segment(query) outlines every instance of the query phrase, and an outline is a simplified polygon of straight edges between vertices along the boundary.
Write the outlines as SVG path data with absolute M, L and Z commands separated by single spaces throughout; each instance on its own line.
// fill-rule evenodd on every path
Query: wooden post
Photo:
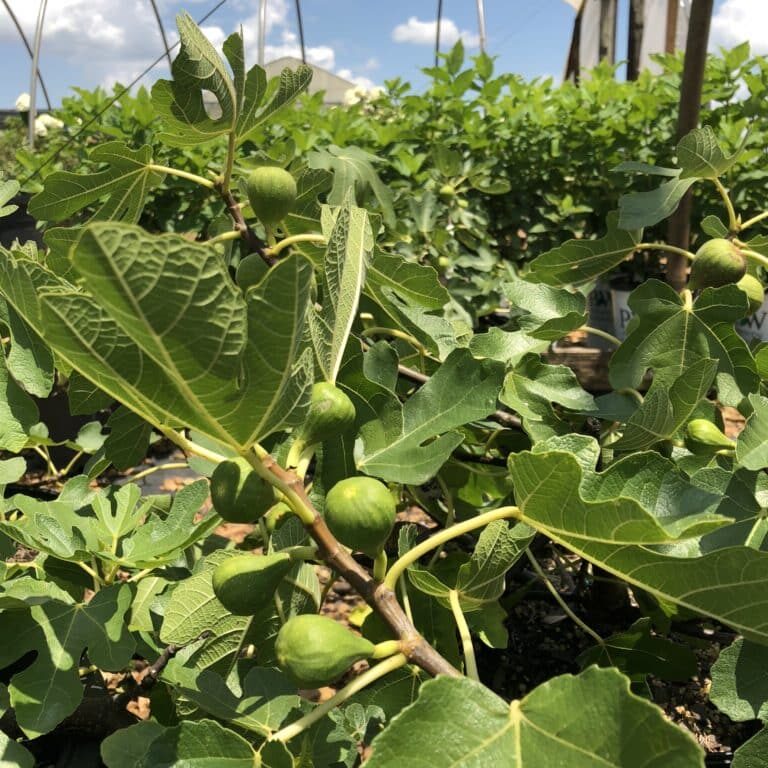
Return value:
M 713 0 L 692 0 L 680 95 L 677 135 L 678 141 L 698 124 L 710 26 L 713 6 Z M 677 247 L 688 249 L 690 245 L 690 220 L 692 200 L 690 190 L 683 198 L 678 208 L 669 220 L 667 236 L 668 243 Z M 667 281 L 678 291 L 684 287 L 686 279 L 687 258 L 671 253 L 668 258 Z
M 665 52 L 669 54 L 674 52 L 676 48 L 676 39 L 678 12 L 678 4 L 679 0 L 667 0 L 667 11 L 665 37 Z
M 618 0 L 601 0 L 600 17 L 599 50 L 599 61 L 608 60 L 612 65 L 615 61 L 616 18 L 617 16 L 617 4 Z
M 572 75 L 574 83 L 578 85 L 580 77 L 580 64 L 579 57 L 582 10 L 580 9 L 577 13 L 574 23 L 572 38 L 565 71 L 564 80 L 567 81 Z
M 644 0 L 630 0 L 629 13 L 628 47 L 627 54 L 628 59 L 626 79 L 632 81 L 637 79 L 640 69 L 640 60 L 642 41 L 644 22 Z

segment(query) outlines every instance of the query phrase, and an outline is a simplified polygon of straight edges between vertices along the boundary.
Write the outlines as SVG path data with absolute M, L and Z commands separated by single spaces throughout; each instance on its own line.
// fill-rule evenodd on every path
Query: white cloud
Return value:
M 711 42 L 713 46 L 732 47 L 745 41 L 750 42 L 753 53 L 760 54 L 768 54 L 768 3 L 763 0 L 726 0 L 713 15 L 711 29 Z
M 410 17 L 406 23 L 397 25 L 392 32 L 392 39 L 396 42 L 423 45 L 434 45 L 436 37 L 437 21 L 422 21 L 415 17 Z M 477 47 L 479 43 L 479 36 L 466 30 L 459 30 L 455 22 L 448 18 L 442 18 L 440 25 L 440 39 L 441 45 L 452 46 L 460 39 L 469 47 Z
M 265 61 L 269 62 L 287 56 L 301 59 L 301 49 L 296 34 L 288 30 L 283 30 L 281 34 L 281 42 L 277 44 L 265 44 Z M 332 71 L 335 67 L 335 52 L 332 47 L 324 45 L 305 47 L 306 60 L 310 63 Z M 257 56 L 256 46 L 251 46 L 248 52 L 249 63 L 255 63 Z
M 43 37 L 42 70 L 45 77 L 47 68 L 54 67 L 71 70 L 71 83 L 90 88 L 98 84 L 109 87 L 117 82 L 125 84 L 131 81 L 162 53 L 163 45 L 151 5 L 147 0 L 57 0 L 48 4 Z M 300 47 L 294 30 L 293 4 L 286 0 L 269 0 L 267 7 L 265 58 L 269 61 L 285 56 L 300 58 Z M 241 20 L 230 29 L 215 17 L 201 29 L 219 51 L 223 42 L 231 32 L 242 29 L 249 66 L 256 62 L 259 25 L 258 13 L 253 14 L 255 3 L 251 0 L 232 0 L 231 6 L 242 13 Z M 10 4 L 29 40 L 34 36 L 38 4 L 32 0 L 10 0 Z M 336 52 L 331 45 L 319 44 L 306 47 L 307 61 L 330 71 L 336 70 Z M 179 39 L 175 27 L 169 22 L 170 14 L 180 8 L 178 0 L 160 0 L 159 5 L 166 24 L 166 33 L 170 46 Z M 18 41 L 18 33 L 8 15 L 0 10 L 0 50 L 5 41 Z M 148 85 L 159 77 L 169 77 L 167 61 L 163 59 L 142 82 Z M 371 71 L 379 65 L 375 59 L 370 59 L 360 70 Z M 351 82 L 373 85 L 369 79 L 350 76 Z M 200 16 L 200 0 L 185 0 L 196 5 L 192 16 Z M 18 85 L 18 92 L 29 86 L 26 81 Z
M 347 68 L 343 68 L 338 70 L 336 74 L 340 77 L 353 83 L 361 89 L 365 91 L 372 91 L 378 87 L 374 81 L 364 76 L 355 76 L 351 70 Z
M 51 54 L 65 57 L 69 61 L 86 61 L 91 62 L 109 58 L 114 59 L 128 58 L 143 59 L 157 54 L 158 50 L 162 50 L 159 33 L 150 5 L 139 0 L 132 0 L 116 3 L 111 0 L 60 0 L 49 4 L 45 19 L 42 50 L 44 56 Z M 37 11 L 37 4 L 28 0 L 15 0 L 12 7 L 29 39 L 34 35 Z M 0 40 L 18 40 L 18 35 L 8 15 L 3 13 L 0 17 Z

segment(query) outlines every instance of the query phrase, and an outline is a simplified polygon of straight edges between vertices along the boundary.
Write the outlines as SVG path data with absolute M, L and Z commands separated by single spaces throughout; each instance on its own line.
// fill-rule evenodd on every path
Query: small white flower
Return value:
M 365 89 L 357 85 L 347 90 L 344 95 L 343 101 L 345 105 L 353 105 L 363 100 L 365 93 Z
M 35 137 L 44 137 L 48 135 L 48 130 L 44 122 L 41 122 L 40 118 L 36 118 L 34 124 Z
M 344 104 L 349 105 L 357 104 L 362 101 L 370 101 L 379 97 L 384 93 L 384 89 L 379 86 L 368 87 L 358 84 L 346 91 L 344 95 Z
M 18 97 L 15 103 L 15 107 L 17 111 L 22 112 L 29 111 L 30 105 L 30 95 L 27 93 L 21 93 Z
M 46 129 L 51 130 L 51 129 L 58 130 L 64 127 L 64 123 L 60 120 L 49 114 L 45 113 L 40 115 L 37 119 Z

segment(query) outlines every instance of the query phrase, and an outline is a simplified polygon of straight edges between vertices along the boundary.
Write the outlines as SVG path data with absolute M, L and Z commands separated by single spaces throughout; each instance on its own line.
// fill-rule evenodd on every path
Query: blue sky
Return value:
M 432 64 L 437 1 L 429 0 L 375 2 L 371 0 L 302 0 L 306 44 L 311 61 L 368 86 L 399 76 L 418 86 L 425 81 L 419 69 Z M 129 81 L 163 51 L 150 0 L 49 0 L 40 68 L 55 104 L 75 85 L 88 88 Z M 498 56 L 497 69 L 516 72 L 528 78 L 539 76 L 561 78 L 575 11 L 563 0 L 485 0 L 489 53 Z M 716 0 L 712 44 L 732 45 L 749 38 L 756 52 L 768 53 L 768 0 Z M 29 58 L 4 10 L 0 6 L 0 62 L 4 76 L 0 81 L 0 107 L 12 107 L 19 93 L 29 90 Z M 251 63 L 256 60 L 258 0 L 229 0 L 205 24 L 206 32 L 217 44 L 242 24 Z M 268 0 L 267 59 L 298 52 L 294 0 Z M 444 0 L 442 36 L 447 46 L 461 35 L 472 52 L 477 50 L 476 0 Z M 157 0 L 168 34 L 175 40 L 174 15 L 185 8 L 197 19 L 215 5 L 215 0 Z M 9 0 L 30 40 L 33 36 L 38 0 Z M 627 0 L 620 0 L 619 49 L 622 53 Z M 156 67 L 146 82 L 168 75 L 166 62 Z

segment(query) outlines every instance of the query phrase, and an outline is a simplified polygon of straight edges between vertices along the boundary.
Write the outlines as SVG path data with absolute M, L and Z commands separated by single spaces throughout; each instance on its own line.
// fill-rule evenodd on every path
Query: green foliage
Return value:
M 679 682 L 697 673 L 692 651 L 667 636 L 675 621 L 708 618 L 740 636 L 713 668 L 712 700 L 733 719 L 765 719 L 765 648 L 768 643 L 768 525 L 764 514 L 768 460 L 768 366 L 764 347 L 748 345 L 735 330 L 759 297 L 736 284 L 745 270 L 706 267 L 712 244 L 746 259 L 746 275 L 758 281 L 768 262 L 760 155 L 768 66 L 742 48 L 709 61 L 707 123 L 671 147 L 680 60 L 666 56 L 664 74 L 623 85 L 603 66 L 579 87 L 495 75 L 489 56 L 469 62 L 457 44 L 422 96 L 395 80 L 384 95 L 345 110 L 323 108 L 318 97 L 299 96 L 310 76 L 304 67 L 268 83 L 261 67 L 246 70 L 242 38 L 229 36 L 220 55 L 185 14 L 172 77 L 108 110 L 96 131 L 25 185 L 34 215 L 50 224 L 43 249 L 24 242 L 0 250 L 0 430 L 2 503 L 0 507 L 0 626 L 4 637 L 0 702 L 27 738 L 60 734 L 69 715 L 83 716 L 102 672 L 118 672 L 123 691 L 99 701 L 108 714 L 134 696 L 151 694 L 153 720 L 119 729 L 100 745 L 106 766 L 350 766 L 370 746 L 372 768 L 397 764 L 702 766 L 702 749 L 638 695 L 650 675 Z M 659 223 L 693 190 L 696 220 L 692 280 L 679 292 L 661 280 L 647 279 L 630 294 L 633 319 L 609 358 L 610 391 L 595 397 L 567 367 L 546 360 L 548 346 L 586 328 L 587 290 L 596 279 L 660 264 Z M 482 683 L 494 683 L 476 657 L 481 644 L 514 653 L 508 612 L 528 591 L 525 557 L 564 613 L 596 643 L 571 660 L 582 673 L 556 676 L 508 703 Z M 184 465 L 211 477 L 158 497 L 113 473 L 140 465 L 158 434 L 184 453 Z M 589 626 L 593 575 L 631 587 L 639 608 L 606 639 Z M 261 169 L 290 181 L 291 210 L 264 212 L 260 199 L 246 203 L 249 179 Z M 368 606 L 350 616 L 363 637 L 321 612 L 341 576 Z M 64 105 L 64 137 L 104 106 L 106 94 L 82 92 Z M 367 661 L 332 698 L 314 706 L 295 690 L 334 683 L 361 659 Z M 62 435 L 46 422 L 46 399 L 62 402 L 85 420 Z M 555 550 L 568 600 L 542 569 L 536 537 Z M 221 519 L 258 523 L 237 547 L 214 532 Z M 737 751 L 735 766 L 765 763 L 765 730 Z M 720 432 L 722 405 L 739 409 L 747 425 L 735 441 Z M 393 537 L 398 508 L 428 515 L 430 526 L 403 525 Z M 30 765 L 24 747 L 2 734 L 3 758 Z M 149 665 L 141 685 L 131 684 L 134 654 Z M 1 213 L 18 187 L 0 189 Z M 22 149 L 17 162 L 29 171 L 35 158 Z M 219 110 L 209 114 L 203 95 L 213 93 Z M 733 102 L 740 81 L 750 96 Z M 209 487 L 215 512 L 204 512 Z

